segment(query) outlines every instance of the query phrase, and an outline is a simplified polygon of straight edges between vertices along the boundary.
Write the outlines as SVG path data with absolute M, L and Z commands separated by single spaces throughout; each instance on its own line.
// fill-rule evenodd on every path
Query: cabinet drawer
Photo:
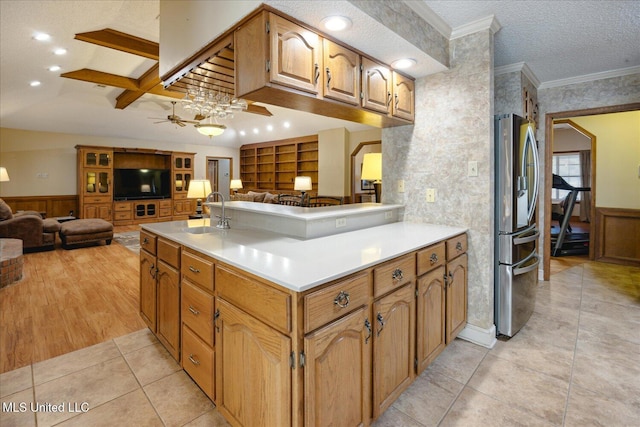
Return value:
M 214 349 L 208 346 L 187 326 L 183 326 L 182 331 L 182 362 L 183 368 L 207 395 L 213 400 L 214 398 Z
M 163 200 L 159 201 L 159 208 L 162 209 L 171 209 L 172 207 L 172 200 L 168 199 L 167 200 Z
M 84 203 L 107 203 L 111 204 L 113 198 L 109 195 L 105 195 L 107 196 L 85 196 L 83 199 Z
M 374 269 L 374 277 L 373 281 L 374 291 L 374 297 L 380 296 L 400 286 L 413 280 L 415 276 L 416 266 L 415 255 L 412 253 L 395 259 L 386 263 Z
M 132 216 L 131 212 L 127 211 L 128 212 L 116 211 L 114 215 L 114 219 L 117 220 L 129 220 L 133 217 Z
M 448 261 L 453 259 L 467 251 L 467 234 L 462 234 L 446 241 L 446 257 Z
M 159 211 L 159 217 L 167 217 L 172 215 L 172 209 L 170 208 L 160 208 Z
M 182 256 L 182 268 L 181 270 L 183 277 L 188 279 L 194 283 L 213 292 L 214 288 L 213 262 L 189 252 L 183 251 Z
M 370 296 L 369 275 L 365 273 L 362 273 L 315 292 L 309 294 L 304 297 L 304 311 L 305 333 L 310 332 L 358 308 L 367 303 Z
M 159 259 L 164 261 L 168 264 L 178 269 L 180 268 L 180 246 L 176 243 L 161 238 L 157 240 L 157 255 Z
M 417 275 L 420 276 L 433 269 L 445 264 L 445 242 L 442 242 L 428 247 L 417 252 Z
M 117 212 L 127 211 L 131 211 L 132 209 L 132 204 L 130 203 L 114 203 L 114 210 Z
M 141 230 L 140 233 L 140 244 L 141 248 L 152 254 L 156 255 L 156 244 L 157 238 L 156 236 L 145 231 Z
M 228 268 L 215 265 L 215 277 L 216 289 L 220 297 L 276 329 L 284 333 L 291 333 L 291 295 Z
M 207 293 L 203 290 L 187 281 L 185 279 L 182 283 L 181 294 L 181 316 L 182 322 L 186 325 L 202 339 L 208 346 L 213 346 L 213 323 L 214 299 L 212 295 Z

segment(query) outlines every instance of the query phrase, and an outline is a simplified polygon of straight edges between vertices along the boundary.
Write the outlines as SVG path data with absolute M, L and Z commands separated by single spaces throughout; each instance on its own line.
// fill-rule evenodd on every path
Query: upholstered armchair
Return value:
M 60 223 L 54 219 L 43 219 L 38 212 L 32 211 L 26 211 L 14 214 L 9 206 L 0 198 L 0 238 L 13 238 L 23 240 L 23 249 L 25 252 L 38 250 L 49 250 L 54 248 L 55 244 L 55 233 L 60 230 Z

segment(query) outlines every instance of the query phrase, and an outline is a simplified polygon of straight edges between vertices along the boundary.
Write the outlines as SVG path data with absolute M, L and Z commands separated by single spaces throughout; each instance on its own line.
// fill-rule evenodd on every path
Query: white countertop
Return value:
M 225 202 L 225 209 L 248 211 L 277 216 L 306 220 L 306 221 L 329 218 L 364 212 L 387 211 L 391 209 L 397 209 L 402 207 L 402 205 L 374 203 L 365 203 L 349 204 L 321 207 L 309 207 L 291 206 L 268 203 L 264 203 L 243 201 L 229 201 Z M 219 208 L 222 204 L 219 202 L 205 202 L 204 205 Z
M 465 232 L 466 228 L 399 222 L 312 239 L 299 239 L 265 231 L 245 228 L 232 228 L 228 230 L 220 230 L 211 227 L 208 219 L 142 224 L 143 229 L 181 244 L 294 291 L 303 291 L 431 244 Z M 205 230 L 210 232 L 201 234 L 189 233 L 189 229 L 197 231 Z

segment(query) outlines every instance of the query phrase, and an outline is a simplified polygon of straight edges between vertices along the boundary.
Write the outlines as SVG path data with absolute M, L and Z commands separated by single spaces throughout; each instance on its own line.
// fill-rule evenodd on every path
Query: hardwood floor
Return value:
M 0 290 L 0 373 L 5 372 L 143 329 L 145 325 L 139 315 L 139 256 L 116 242 L 108 246 L 104 244 L 70 250 L 61 249 L 59 238 L 54 251 L 24 254 L 23 279 Z M 139 230 L 137 226 L 115 228 L 117 232 Z

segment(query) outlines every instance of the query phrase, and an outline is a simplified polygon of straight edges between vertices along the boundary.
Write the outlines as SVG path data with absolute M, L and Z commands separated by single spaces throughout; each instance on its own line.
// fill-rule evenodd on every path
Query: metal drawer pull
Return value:
M 366 338 L 365 339 L 365 344 L 367 344 L 369 339 L 371 338 L 371 332 L 372 334 L 371 325 L 368 319 L 365 319 L 364 325 L 368 332 L 368 334 Z
M 350 295 L 349 293 L 344 291 L 340 291 L 340 293 L 338 294 L 334 300 L 334 305 L 336 305 L 342 308 L 346 308 L 349 305 L 350 301 Z
M 192 306 L 190 304 L 189 309 L 189 311 L 195 315 L 196 315 L 196 316 L 200 314 L 200 311 L 199 311 Z
M 200 273 L 200 270 L 192 266 L 189 266 L 189 270 L 194 273 Z
M 193 364 L 197 366 L 201 364 L 200 363 L 197 359 L 195 359 L 193 354 L 190 354 L 188 358 L 189 358 L 189 359 Z
M 145 245 L 149 243 L 149 241 L 147 237 L 144 237 L 142 244 Z
M 149 269 L 149 274 L 150 272 L 151 277 L 155 279 L 158 272 L 158 270 L 153 263 L 152 263 Z
M 438 262 L 438 257 L 436 253 L 432 253 L 430 257 L 430 262 L 432 265 Z
M 403 279 L 404 277 L 403 272 L 400 268 L 396 268 L 393 272 L 392 274 L 392 278 L 394 281 L 398 281 Z
M 214 314 L 213 322 L 217 332 L 220 332 L 220 328 L 217 324 L 217 321 L 220 316 L 220 311 L 221 310 L 217 309 Z
M 378 313 L 376 317 L 377 320 L 380 325 L 380 327 L 377 331 L 377 336 L 380 336 L 380 334 L 384 328 L 385 324 L 385 322 L 381 313 Z
M 460 251 L 458 252 L 462 251 L 463 247 L 462 249 L 462 245 L 461 242 L 457 242 L 456 247 L 455 247 L 457 251 Z

